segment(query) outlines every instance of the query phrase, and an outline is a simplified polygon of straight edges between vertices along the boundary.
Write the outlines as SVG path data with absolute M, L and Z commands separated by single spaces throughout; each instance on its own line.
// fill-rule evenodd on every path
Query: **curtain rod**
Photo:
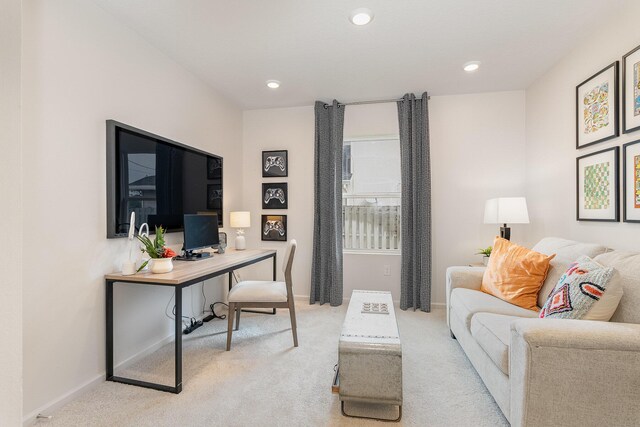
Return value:
M 387 103 L 403 101 L 405 99 L 403 98 L 398 98 L 400 99 L 377 100 L 363 101 L 359 101 L 343 103 L 338 102 L 338 106 L 359 105 L 374 104 L 383 103 Z M 332 104 L 328 103 L 324 103 L 325 108 L 332 105 Z M 427 99 L 430 100 L 431 96 L 427 96 Z M 421 98 L 417 98 L 415 99 L 419 99 Z

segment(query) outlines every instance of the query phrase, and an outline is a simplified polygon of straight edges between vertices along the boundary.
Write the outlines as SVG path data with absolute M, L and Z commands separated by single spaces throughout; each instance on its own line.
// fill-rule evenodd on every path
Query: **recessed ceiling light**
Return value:
M 349 20 L 355 25 L 359 26 L 363 26 L 371 22 L 374 16 L 372 10 L 365 8 L 359 8 L 352 11 Z
M 471 61 L 464 64 L 463 69 L 467 72 L 473 72 L 479 69 L 481 63 L 479 62 L 481 61 Z
M 280 87 L 280 82 L 276 80 L 267 80 L 266 85 L 271 89 L 276 89 Z

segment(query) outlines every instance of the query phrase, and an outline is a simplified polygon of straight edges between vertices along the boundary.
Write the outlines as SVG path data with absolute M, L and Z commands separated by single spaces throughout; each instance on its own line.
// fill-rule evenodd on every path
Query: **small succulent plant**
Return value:
M 490 257 L 492 250 L 492 246 L 489 246 L 489 247 L 482 249 L 482 248 L 478 250 L 477 255 L 482 255 L 486 257 Z

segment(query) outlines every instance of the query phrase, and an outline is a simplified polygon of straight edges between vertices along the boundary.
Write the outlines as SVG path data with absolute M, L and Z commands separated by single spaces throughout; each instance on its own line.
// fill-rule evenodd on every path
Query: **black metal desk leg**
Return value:
M 273 281 L 276 281 L 277 279 L 277 252 L 275 252 L 273 258 Z M 276 315 L 276 308 L 273 308 L 273 310 L 272 314 Z
M 106 291 L 106 362 L 106 380 L 110 379 L 114 375 L 113 356 L 113 282 L 105 279 Z
M 176 286 L 175 295 L 176 312 L 175 317 L 175 389 L 174 393 L 180 393 L 182 390 L 182 333 L 183 335 L 182 326 L 182 286 Z
M 273 281 L 276 281 L 277 279 L 277 252 L 273 257 Z

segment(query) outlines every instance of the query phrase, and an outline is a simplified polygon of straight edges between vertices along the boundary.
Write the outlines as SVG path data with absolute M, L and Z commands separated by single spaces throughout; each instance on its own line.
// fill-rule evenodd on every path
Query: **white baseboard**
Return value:
M 34 424 L 38 414 L 51 415 L 57 410 L 74 399 L 87 392 L 106 381 L 106 370 L 88 381 L 44 405 L 23 417 L 23 426 L 30 426 Z M 120 369 L 125 368 L 156 351 L 165 345 L 173 341 L 174 335 L 172 334 L 155 343 L 114 366 L 114 369 Z M 203 316 L 198 316 L 199 319 Z

